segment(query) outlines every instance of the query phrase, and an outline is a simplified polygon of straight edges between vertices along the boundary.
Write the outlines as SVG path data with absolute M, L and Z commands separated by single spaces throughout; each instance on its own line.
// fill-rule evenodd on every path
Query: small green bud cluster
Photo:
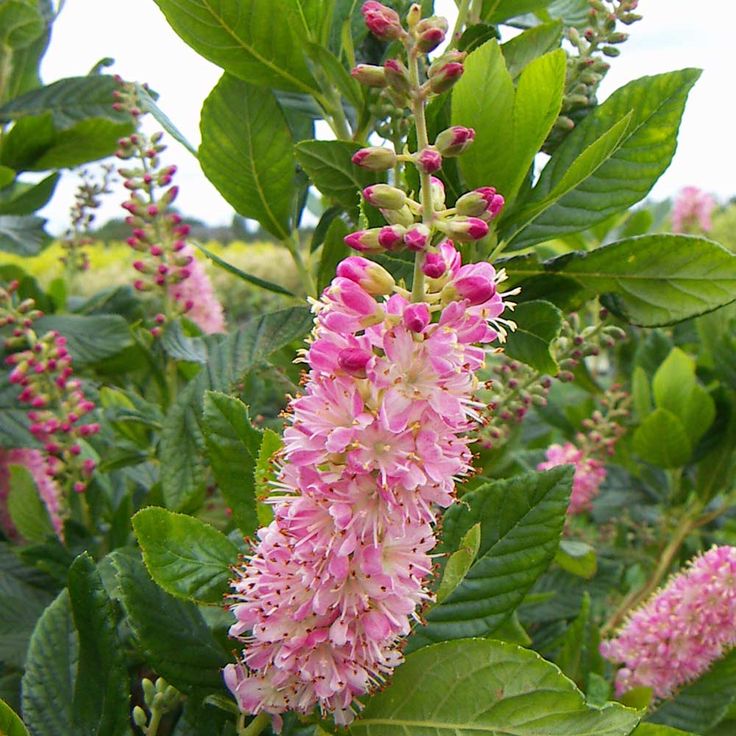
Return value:
M 145 708 L 137 705 L 133 708 L 132 715 L 134 723 L 144 732 L 145 736 L 155 736 L 159 724 L 162 716 L 176 708 L 181 700 L 181 694 L 170 684 L 160 677 L 154 682 L 144 677 L 141 683 L 145 705 L 150 715 L 150 720 Z

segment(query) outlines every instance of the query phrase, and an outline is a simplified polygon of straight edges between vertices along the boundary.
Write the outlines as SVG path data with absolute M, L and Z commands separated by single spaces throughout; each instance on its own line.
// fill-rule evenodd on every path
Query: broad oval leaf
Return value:
M 232 206 L 242 215 L 256 220 L 279 239 L 286 239 L 290 231 L 290 216 L 295 195 L 294 178 L 295 165 L 292 150 L 292 135 L 283 113 L 272 92 L 225 74 L 204 102 L 200 124 L 202 140 L 199 150 L 199 160 L 205 174 Z
M 221 604 L 231 576 L 230 566 L 237 561 L 238 549 L 226 536 L 210 525 L 193 517 L 168 511 L 158 507 L 148 507 L 136 513 L 132 520 L 134 530 L 142 550 L 144 562 L 153 580 L 171 595 L 205 604 Z
M 408 656 L 406 662 L 398 668 L 390 685 L 371 699 L 360 717 L 349 727 L 352 736 L 395 736 L 400 733 L 416 736 L 500 736 L 546 736 L 550 734 L 569 736 L 627 736 L 636 725 L 640 716 L 636 711 L 614 703 L 598 708 L 588 705 L 580 691 L 557 667 L 541 658 L 537 653 L 509 643 L 484 639 L 466 639 L 433 645 Z
M 550 343 L 559 335 L 563 319 L 562 312 L 551 303 L 539 300 L 520 303 L 515 309 L 514 316 L 517 328 L 508 334 L 505 350 L 506 354 L 531 366 L 539 372 L 554 375 L 558 372 L 558 366 L 549 349 Z
M 51 241 L 44 228 L 46 220 L 35 216 L 0 215 L 0 250 L 23 256 L 31 256 L 36 255 Z
M 639 426 L 633 436 L 633 449 L 645 461 L 664 468 L 675 468 L 683 466 L 688 462 L 692 454 L 692 446 L 688 438 L 687 432 L 681 420 L 673 413 L 665 409 L 655 409 Z
M 291 0 L 197 0 L 155 0 L 176 33 L 197 52 L 230 73 L 248 82 L 285 90 L 311 94 L 319 92 L 319 88 L 309 71 L 297 32 L 296 3 Z

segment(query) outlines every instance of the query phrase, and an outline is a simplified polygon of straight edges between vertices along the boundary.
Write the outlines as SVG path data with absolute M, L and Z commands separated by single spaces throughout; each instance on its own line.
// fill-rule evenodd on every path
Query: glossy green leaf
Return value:
M 443 603 L 432 608 L 427 615 L 427 625 L 417 629 L 410 641 L 408 649 L 416 649 L 433 642 L 475 636 L 488 636 L 512 614 L 536 580 L 548 566 L 555 554 L 565 519 L 572 479 L 572 470 L 565 466 L 542 473 L 529 473 L 489 483 L 463 496 L 463 503 L 449 508 L 443 521 L 444 543 L 450 549 L 456 549 L 469 529 L 479 522 L 481 526 L 481 542 L 476 559 L 464 579 Z
M 199 160 L 205 174 L 232 206 L 242 215 L 259 221 L 261 225 L 279 239 L 287 238 L 290 231 L 290 214 L 295 195 L 292 135 L 283 113 L 271 91 L 245 82 L 225 73 L 204 102 L 200 124 L 202 139 L 199 151 Z
M 54 315 L 43 317 L 36 322 L 36 329 L 42 334 L 51 330 L 56 330 L 67 339 L 67 348 L 72 357 L 75 368 L 86 367 L 117 354 L 132 346 L 133 342 L 128 325 L 122 317 L 110 314 L 89 316 L 69 315 Z
M 231 74 L 253 84 L 309 94 L 320 91 L 308 68 L 297 32 L 298 23 L 296 3 L 289 0 L 217 0 L 155 0 L 175 31 L 196 51 Z
M 34 184 L 19 181 L 15 182 L 12 186 L 0 191 L 0 215 L 30 215 L 47 204 L 53 194 L 60 177 L 59 173 L 55 173 Z
M 637 429 L 633 437 L 633 450 L 645 461 L 664 468 L 676 468 L 685 465 L 690 459 L 692 452 L 692 447 L 685 428 L 681 421 L 676 415 L 665 409 L 657 409 L 647 416 Z
M 612 214 L 626 209 L 642 199 L 669 165 L 675 150 L 679 125 L 688 93 L 700 74 L 698 70 L 686 69 L 636 80 L 619 89 L 585 118 L 561 144 L 545 167 L 534 190 L 535 200 L 544 199 L 564 178 L 577 158 L 616 123 L 631 113 L 631 120 L 615 152 L 589 176 L 542 214 L 514 239 L 514 246 L 521 248 L 568 233 L 577 232 L 605 219 Z
M 470 528 L 461 541 L 460 547 L 451 554 L 447 560 L 440 583 L 435 596 L 436 603 L 440 604 L 454 591 L 464 578 L 474 561 L 480 548 L 481 536 L 481 524 L 477 523 Z
M 144 562 L 153 580 L 169 594 L 199 603 L 221 605 L 231 574 L 230 566 L 237 561 L 238 549 L 226 536 L 210 525 L 193 517 L 171 512 L 159 507 L 147 507 L 138 512 L 132 520 L 134 530 L 142 551 Z
M 116 616 L 112 602 L 105 590 L 94 560 L 86 552 L 76 558 L 69 570 L 68 585 L 73 617 L 79 640 L 79 656 L 72 709 L 75 733 L 91 736 L 122 736 L 129 733 L 129 684 L 125 658 L 118 639 Z
M 179 690 L 190 693 L 194 690 L 216 692 L 222 689 L 222 668 L 229 658 L 216 641 L 195 604 L 170 596 L 152 581 L 142 563 L 131 552 L 115 553 L 112 561 L 120 587 L 122 603 L 127 614 L 127 621 L 135 637 L 137 644 L 150 667 Z
M 79 646 L 77 633 L 74 626 L 68 590 L 64 589 L 45 611 L 37 623 L 30 642 L 24 675 L 22 681 L 22 711 L 24 720 L 33 736 L 72 736 L 76 734 L 72 722 L 72 707 Z
M 317 188 L 327 197 L 348 209 L 357 207 L 360 200 L 360 192 L 364 187 L 385 179 L 382 174 L 354 165 L 351 160 L 354 153 L 360 149 L 360 145 L 342 141 L 327 141 L 311 140 L 298 143 L 295 148 L 297 160 Z
M 51 241 L 44 228 L 46 219 L 34 216 L 0 215 L 0 250 L 23 256 L 31 256 L 36 255 Z
M 630 736 L 698 736 L 691 732 L 687 732 L 682 730 L 661 724 L 649 723 L 640 723 Z
M 672 699 L 662 701 L 654 712 L 647 717 L 647 721 L 664 724 L 676 728 L 702 734 L 717 725 L 726 715 L 736 693 L 736 651 L 731 651 L 724 657 L 713 664 L 709 671 L 697 680 L 681 689 Z
M 214 391 L 207 391 L 204 396 L 203 428 L 207 449 L 207 456 L 219 487 L 238 527 L 246 535 L 252 535 L 258 527 L 255 492 L 255 471 L 263 436 L 262 432 L 252 426 L 247 406 L 237 398 Z
M 586 295 L 599 294 L 606 295 L 605 302 L 610 309 L 631 323 L 649 327 L 671 324 L 715 309 L 736 300 L 736 256 L 712 241 L 691 236 L 659 234 L 641 236 L 615 242 L 587 253 L 577 252 L 540 263 L 534 254 L 509 260 L 505 265 L 514 285 L 522 283 L 523 289 L 534 288 L 534 280 L 542 276 L 563 277 L 582 288 L 570 302 L 571 309 L 582 304 Z
M 468 56 L 463 76 L 453 89 L 451 118 L 453 124 L 472 127 L 476 133 L 474 144 L 458 162 L 469 189 L 491 184 L 511 203 L 515 197 L 539 148 L 553 125 L 561 107 L 566 68 L 564 51 L 558 50 L 532 60 L 522 71 L 516 91 L 498 43 L 494 40 L 483 45 Z M 485 104 L 488 99 L 494 99 L 494 105 Z
M 251 320 L 229 336 L 208 337 L 208 362 L 179 395 L 169 410 L 163 424 L 160 448 L 162 469 L 161 476 L 164 497 L 167 507 L 176 511 L 185 511 L 197 508 L 203 499 L 205 480 L 203 460 L 204 438 L 201 425 L 204 394 L 207 390 L 227 392 L 231 385 L 258 363 L 267 359 L 270 354 L 304 335 L 312 325 L 312 316 L 308 309 L 298 307 L 263 315 Z
M 508 334 L 505 350 L 507 355 L 529 365 L 542 373 L 554 375 L 558 372 L 558 366 L 549 349 L 551 342 L 559 335 L 563 319 L 562 312 L 551 303 L 543 301 L 521 302 L 514 311 L 514 320 L 518 327 Z
M 541 24 L 529 29 L 509 40 L 501 46 L 507 68 L 512 78 L 516 80 L 526 66 L 535 59 L 555 49 L 559 46 L 562 35 L 562 24 L 558 22 Z
M 42 542 L 50 535 L 54 535 L 54 529 L 33 477 L 28 469 L 23 466 L 10 464 L 9 469 L 9 493 L 7 499 L 7 510 L 15 527 L 23 538 L 30 542 Z
M 28 731 L 19 716 L 11 709 L 9 705 L 0 699 L 0 736 L 30 736 Z
M 474 736 L 478 734 L 513 736 L 627 736 L 640 719 L 637 712 L 613 703 L 600 709 L 587 705 L 581 692 L 552 664 L 544 660 L 535 652 L 507 643 L 483 639 L 468 639 L 437 644 L 412 654 L 396 672 L 390 685 L 372 698 L 359 718 L 349 727 L 352 736 L 395 736 L 400 733 L 415 736 Z
M 517 16 L 532 12 L 545 7 L 549 2 L 549 0 L 484 0 L 481 13 L 483 19 L 490 23 L 498 24 Z

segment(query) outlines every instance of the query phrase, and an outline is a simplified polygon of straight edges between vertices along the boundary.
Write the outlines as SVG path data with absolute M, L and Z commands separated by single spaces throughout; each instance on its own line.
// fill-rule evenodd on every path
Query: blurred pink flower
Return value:
M 711 215 L 716 203 L 712 196 L 695 186 L 687 186 L 680 191 L 675 200 L 672 211 L 672 230 L 676 233 L 689 233 L 701 231 L 706 233 L 713 229 Z
M 605 466 L 598 460 L 584 456 L 584 452 L 568 442 L 563 445 L 553 444 L 546 451 L 547 460 L 537 465 L 537 470 L 547 470 L 553 467 L 565 464 L 572 464 L 575 468 L 572 491 L 568 510 L 568 514 L 577 514 L 590 508 L 592 500 L 598 495 L 599 489 L 606 476 Z

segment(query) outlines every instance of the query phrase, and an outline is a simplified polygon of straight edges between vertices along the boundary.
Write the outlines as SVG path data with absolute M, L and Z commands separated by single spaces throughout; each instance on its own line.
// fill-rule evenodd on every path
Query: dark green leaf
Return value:
M 29 215 L 41 208 L 49 201 L 54 192 L 60 176 L 58 173 L 54 173 L 37 183 L 33 184 L 18 181 L 12 186 L 0 191 L 0 215 Z
M 352 736 L 395 736 L 400 733 L 416 736 L 469 736 L 473 734 L 527 736 L 558 734 L 562 736 L 628 736 L 640 718 L 637 712 L 612 703 L 600 709 L 587 705 L 581 692 L 555 666 L 544 660 L 536 653 L 508 643 L 481 639 L 469 639 L 437 644 L 410 655 L 397 671 L 390 685 L 372 698 L 359 718 L 349 727 Z
M 189 516 L 175 513 L 156 507 L 146 507 L 133 516 L 133 527 L 142 550 L 144 562 L 153 580 L 169 594 L 203 604 L 221 604 L 231 576 L 230 566 L 236 562 L 239 551 L 228 538 L 209 524 Z
M 490 24 L 480 23 L 469 26 L 463 33 L 457 43 L 458 50 L 469 53 L 478 48 L 488 41 L 494 39 L 500 39 L 500 35 L 496 26 Z
M 513 315 L 518 328 L 509 333 L 504 351 L 510 356 L 531 366 L 541 373 L 555 375 L 558 371 L 558 366 L 549 349 L 550 344 L 559 334 L 563 319 L 562 312 L 551 303 L 543 301 L 531 301 L 518 304 Z
M 160 109 L 150 92 L 141 85 L 136 85 L 137 92 L 141 103 L 141 107 L 145 112 L 150 112 L 153 117 L 169 135 L 187 149 L 193 156 L 197 157 L 197 150 L 184 136 L 165 113 Z
M 344 241 L 344 237 L 349 234 L 349 227 L 339 218 L 332 221 L 325 237 L 322 247 L 317 276 L 317 289 L 319 294 L 327 286 L 334 277 L 338 263 L 350 254 L 350 250 Z
M 23 256 L 31 256 L 36 255 L 51 241 L 44 229 L 45 219 L 33 216 L 0 215 L 0 250 Z
M 290 0 L 220 0 L 216 3 L 206 0 L 155 0 L 174 30 L 196 51 L 228 72 L 250 83 L 310 94 L 318 92 L 319 88 L 308 69 L 296 30 L 297 23 L 295 3 Z
M 234 521 L 245 535 L 253 534 L 258 526 L 256 511 L 255 484 L 255 471 L 263 434 L 252 426 L 247 407 L 239 399 L 214 391 L 207 391 L 204 396 L 203 428 L 207 446 L 207 455 L 218 485 L 228 505 L 232 510 Z
M 68 585 L 73 616 L 79 639 L 79 657 L 72 709 L 75 734 L 82 736 L 120 736 L 129 732 L 129 691 L 128 676 L 124 657 L 117 635 L 116 618 L 112 603 L 105 590 L 93 559 L 86 552 L 76 558 L 69 571 Z
M 169 321 L 165 326 L 161 339 L 162 347 L 168 356 L 175 360 L 201 364 L 207 362 L 207 349 L 204 340 L 198 337 L 190 337 L 186 335 L 179 320 Z
M 202 137 L 199 153 L 200 163 L 204 172 L 231 205 L 242 215 L 259 221 L 267 230 L 280 239 L 288 238 L 290 228 L 290 213 L 295 194 L 292 136 L 283 114 L 271 91 L 242 81 L 225 73 L 205 101 L 200 124 Z
M 463 503 L 452 507 L 446 512 L 443 524 L 445 545 L 452 549 L 457 548 L 462 538 L 474 524 L 481 523 L 481 543 L 476 560 L 462 582 L 444 602 L 428 611 L 426 626 L 417 629 L 409 644 L 410 651 L 434 642 L 473 636 L 488 636 L 509 617 L 554 557 L 565 519 L 572 479 L 572 470 L 565 466 L 542 473 L 526 473 L 513 478 L 491 482 L 463 496 Z
M 577 232 L 631 206 L 643 198 L 668 166 L 675 150 L 679 125 L 688 93 L 700 74 L 698 70 L 687 69 L 636 80 L 615 91 L 603 104 L 593 110 L 563 142 L 545 167 L 534 191 L 534 200 L 541 200 L 551 192 L 566 175 L 575 160 L 617 122 L 631 113 L 631 120 L 617 150 L 588 177 L 542 214 L 514 240 L 515 246 L 521 248 L 568 233 Z
M 532 12 L 538 9 L 546 7 L 549 3 L 549 0 L 484 0 L 482 10 L 482 15 L 483 19 L 490 23 L 498 24 L 517 16 Z
M 664 468 L 676 468 L 685 465 L 691 457 L 692 449 L 685 427 L 678 417 L 665 409 L 656 409 L 640 424 L 633 437 L 633 449 L 643 460 Z
M 128 622 L 140 648 L 151 668 L 178 689 L 188 693 L 195 689 L 218 692 L 222 687 L 221 669 L 227 662 L 227 656 L 215 640 L 198 609 L 194 604 L 171 597 L 151 580 L 142 563 L 130 553 L 114 554 L 113 565 L 117 572 L 124 607 L 128 617 Z
M 464 536 L 458 549 L 449 556 L 445 565 L 441 581 L 436 594 L 436 603 L 440 604 L 457 588 L 467 574 L 479 551 L 481 539 L 481 532 L 480 523 L 475 523 Z
M 131 347 L 133 343 L 129 328 L 125 320 L 117 315 L 100 315 L 90 316 L 68 315 L 55 315 L 40 318 L 36 323 L 36 328 L 40 334 L 54 329 L 67 338 L 67 347 L 73 359 L 75 368 L 85 367 L 117 354 L 127 348 Z
M 74 627 L 68 590 L 65 589 L 46 610 L 37 623 L 30 642 L 25 671 L 22 682 L 22 711 L 24 720 L 33 736 L 76 736 L 72 721 L 72 707 L 79 646 L 77 633 Z

